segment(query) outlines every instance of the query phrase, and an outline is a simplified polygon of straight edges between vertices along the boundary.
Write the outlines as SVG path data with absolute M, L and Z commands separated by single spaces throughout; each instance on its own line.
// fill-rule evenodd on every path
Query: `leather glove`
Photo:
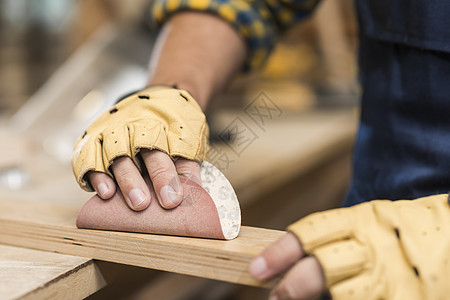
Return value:
M 322 265 L 328 288 L 334 300 L 347 299 L 448 299 L 450 292 L 450 208 L 447 195 L 437 195 L 418 199 L 397 201 L 380 200 L 368 202 L 352 207 L 332 210 L 313 214 L 291 225 L 287 228 L 298 237 L 307 253 L 314 254 Z
M 77 181 L 84 190 L 94 191 L 85 178 L 85 174 L 89 171 L 96 171 L 103 172 L 113 177 L 109 168 L 115 158 L 122 156 L 128 156 L 132 158 L 138 168 L 140 168 L 140 163 L 137 155 L 141 149 L 157 149 L 166 153 L 174 160 L 179 157 L 202 162 L 206 155 L 209 131 L 205 116 L 196 101 L 187 91 L 160 86 L 155 86 L 140 91 L 126 98 L 104 113 L 95 121 L 88 128 L 76 144 L 72 160 L 72 168 Z

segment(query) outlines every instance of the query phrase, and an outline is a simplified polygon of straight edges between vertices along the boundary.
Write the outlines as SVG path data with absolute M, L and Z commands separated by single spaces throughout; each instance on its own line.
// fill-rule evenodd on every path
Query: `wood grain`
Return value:
M 19 210 L 13 201 L 0 199 L 0 243 L 68 254 L 178 273 L 254 286 L 271 287 L 275 282 L 259 282 L 253 279 L 247 271 L 250 260 L 271 243 L 283 235 L 283 231 L 279 231 L 259 228 L 243 227 L 239 237 L 230 241 L 224 241 L 204 239 L 110 231 L 85 230 L 76 228 L 74 222 L 79 208 L 66 205 L 30 202 L 23 203 Z
M 101 272 L 97 268 L 92 259 L 22 248 L 3 245 L 0 245 L 0 299 L 70 299 L 82 299 L 103 288 L 106 284 Z

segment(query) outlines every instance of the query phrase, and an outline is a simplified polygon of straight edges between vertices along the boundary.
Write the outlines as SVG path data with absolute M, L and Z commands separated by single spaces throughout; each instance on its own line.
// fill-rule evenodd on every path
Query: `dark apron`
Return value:
M 354 167 L 352 181 L 348 196 L 344 204 L 348 206 L 375 199 L 412 199 L 430 194 L 447 193 L 450 189 L 450 0 L 357 0 L 356 4 L 360 23 L 360 51 L 359 55 L 361 83 L 363 88 L 361 122 L 354 152 Z

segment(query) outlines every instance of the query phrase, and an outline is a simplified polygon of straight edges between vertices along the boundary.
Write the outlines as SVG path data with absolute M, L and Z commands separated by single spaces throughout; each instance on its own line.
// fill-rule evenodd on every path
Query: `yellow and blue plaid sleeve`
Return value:
M 320 0 L 154 0 L 151 13 L 151 17 L 156 24 L 161 25 L 172 15 L 177 12 L 184 11 L 197 11 L 210 13 L 214 14 L 230 23 L 245 40 L 249 50 L 249 56 L 246 63 L 246 69 L 251 69 L 260 67 L 264 62 L 275 44 L 277 33 L 287 28 L 307 16 L 314 8 Z

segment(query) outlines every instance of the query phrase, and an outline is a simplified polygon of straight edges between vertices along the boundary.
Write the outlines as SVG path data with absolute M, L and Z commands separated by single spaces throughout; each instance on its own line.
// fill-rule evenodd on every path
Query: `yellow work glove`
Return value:
M 415 200 L 397 201 L 380 200 L 368 202 L 354 206 L 313 214 L 291 225 L 288 229 L 298 237 L 307 253 L 313 254 L 321 263 L 330 293 L 335 300 L 348 299 L 396 299 L 400 300 L 431 299 L 448 299 L 450 292 L 450 209 L 447 195 L 436 195 Z
M 97 171 L 106 173 L 113 176 L 109 168 L 115 158 L 122 156 L 130 156 L 140 169 L 140 162 L 136 156 L 141 149 L 157 149 L 166 153 L 174 159 L 180 157 L 201 162 L 205 157 L 207 149 L 209 131 L 205 116 L 196 101 L 187 91 L 160 86 L 155 86 L 140 91 L 126 98 L 104 113 L 95 121 L 89 127 L 76 144 L 72 160 L 72 168 L 79 185 L 87 191 L 94 191 L 85 178 L 85 174 L 89 171 Z

